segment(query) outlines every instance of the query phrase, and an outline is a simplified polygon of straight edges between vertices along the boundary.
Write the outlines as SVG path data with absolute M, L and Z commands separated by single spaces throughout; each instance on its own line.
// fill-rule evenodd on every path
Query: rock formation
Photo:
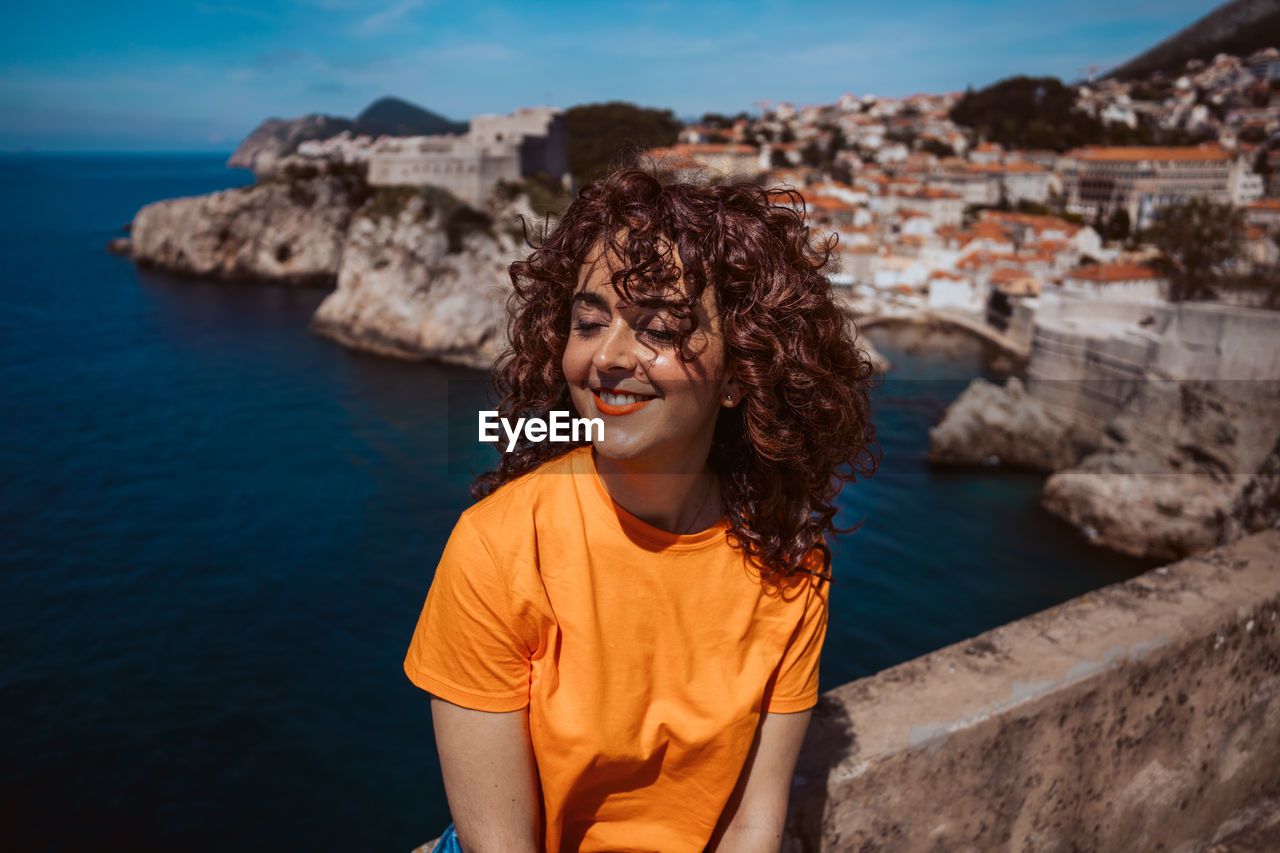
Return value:
M 493 228 L 493 218 L 468 209 L 442 191 L 424 187 L 420 189 L 381 189 L 354 215 L 342 254 L 337 289 L 319 307 L 311 322 L 314 330 L 345 345 L 404 358 L 433 359 L 487 369 L 505 344 L 506 302 L 511 290 L 507 269 L 521 249 L 509 228 Z
M 144 206 L 137 214 L 131 228 L 129 252 L 139 265 L 159 267 L 180 274 L 230 279 L 259 279 L 291 284 L 331 286 L 336 279 L 343 243 L 353 212 L 368 197 L 368 190 L 356 175 L 327 175 L 299 178 L 283 178 L 201 196 L 166 200 Z
M 524 250 L 518 216 L 535 221 L 525 195 L 503 201 L 484 213 L 466 206 L 445 191 L 433 188 L 369 187 L 356 167 L 287 157 L 277 163 L 276 177 L 244 188 L 154 203 L 139 210 L 128 237 L 112 241 L 111 250 L 131 255 L 137 263 L 187 275 L 335 287 L 313 316 L 312 329 L 347 346 L 408 359 L 433 359 L 487 369 L 504 345 L 509 264 Z
M 1221 523 L 1219 544 L 1226 544 L 1267 528 L 1280 528 L 1280 437 L 1253 477 L 1242 489 Z
M 929 462 L 961 465 L 1000 464 L 1046 472 L 1057 470 L 1075 464 L 1093 445 L 1090 431 L 1068 412 L 1047 405 L 1028 395 L 1021 382 L 1013 376 L 1004 387 L 981 379 L 974 380 L 947 410 L 942 420 L 930 430 L 930 447 L 925 457 Z
M 1179 559 L 1276 523 L 1280 513 L 1280 389 L 1275 382 L 1225 382 L 1149 380 L 1138 383 L 1130 400 L 1102 430 L 1069 410 L 1050 406 L 1029 395 L 1015 378 L 1004 388 L 976 379 L 952 405 L 930 435 L 929 461 L 953 464 L 1000 463 L 1054 472 L 1046 481 L 1040 502 L 1046 509 L 1075 526 L 1093 543 L 1138 558 Z
M 1093 541 L 1129 555 L 1176 560 L 1217 545 L 1233 504 L 1260 467 L 1280 436 L 1280 399 L 1260 391 L 1264 384 L 1155 381 L 1142 382 L 1133 398 L 1105 430 L 1099 448 L 1073 468 L 1052 475 L 1045 484 L 1041 503 L 1050 511 L 1082 529 Z

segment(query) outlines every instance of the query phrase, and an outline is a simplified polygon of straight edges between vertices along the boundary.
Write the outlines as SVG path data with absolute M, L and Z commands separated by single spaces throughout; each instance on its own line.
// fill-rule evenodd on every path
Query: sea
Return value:
M 456 449 L 483 402 L 484 374 L 462 368 L 402 361 L 348 350 L 309 331 L 309 320 L 326 293 L 263 283 L 225 283 L 144 271 L 104 248 L 147 202 L 249 184 L 249 172 L 225 168 L 226 154 L 0 154 L 0 229 L 5 265 L 0 293 L 0 620 L 4 651 L 0 682 L 5 733 L 0 764 L 6 850 L 407 851 L 436 836 L 449 821 L 425 697 L 402 673 L 403 655 L 449 529 L 469 501 L 470 472 L 491 462 L 488 448 Z M 924 462 L 929 429 L 973 377 L 996 377 L 984 349 L 904 345 L 890 329 L 867 333 L 895 365 L 872 399 L 882 461 L 875 475 L 845 487 L 838 522 L 859 528 L 838 541 L 821 687 L 835 687 L 1152 567 L 1099 551 L 1037 505 L 1043 476 L 988 468 L 937 470 Z

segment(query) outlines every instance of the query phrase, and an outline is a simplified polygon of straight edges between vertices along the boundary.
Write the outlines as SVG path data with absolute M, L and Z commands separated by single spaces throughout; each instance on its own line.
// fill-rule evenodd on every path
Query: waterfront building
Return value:
M 1087 147 L 1073 150 L 1062 160 L 1061 167 L 1067 211 L 1089 218 L 1109 218 L 1118 210 L 1126 210 L 1134 227 L 1147 228 L 1152 224 L 1158 211 L 1166 205 L 1199 197 L 1219 203 L 1236 203 L 1241 194 L 1257 190 L 1242 173 L 1251 171 L 1246 162 L 1236 160 L 1220 146 L 1212 144 L 1186 147 Z
M 1280 198 L 1262 198 L 1244 205 L 1245 220 L 1248 224 L 1260 227 L 1275 232 L 1280 232 Z
M 562 180 L 567 176 L 567 140 L 562 112 L 552 107 L 523 108 L 508 116 L 478 115 L 472 119 L 468 134 L 407 137 L 385 137 L 376 142 L 368 158 L 368 180 L 371 185 L 430 185 L 442 187 L 474 208 L 482 206 L 498 181 L 515 181 L 532 174 L 545 173 Z
M 965 276 L 943 270 L 935 270 L 930 274 L 927 284 L 927 304 L 929 308 L 951 308 L 974 312 L 981 311 L 982 305 L 977 290 L 971 280 Z
M 1079 267 L 1068 272 L 1064 276 L 1060 292 L 1065 295 L 1110 301 L 1151 304 L 1167 302 L 1168 281 L 1150 268 L 1142 265 L 1129 263 L 1100 263 Z

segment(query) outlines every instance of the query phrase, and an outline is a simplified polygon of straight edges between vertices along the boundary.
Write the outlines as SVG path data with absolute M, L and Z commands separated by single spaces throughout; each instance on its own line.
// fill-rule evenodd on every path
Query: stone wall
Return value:
M 1164 850 L 1179 853 L 1204 850 L 1263 815 L 1274 815 L 1280 795 L 1280 531 L 1272 530 L 1103 589 L 824 694 L 802 755 L 793 792 L 786 851 L 1090 851 L 1096 853 Z M 1278 849 L 1227 845 L 1211 849 Z
M 1027 390 L 1038 400 L 1073 410 L 1101 426 L 1114 417 L 1132 396 L 1137 383 L 1152 378 L 1255 381 L 1280 379 L 1280 312 L 1209 303 L 1182 303 L 1157 306 L 1064 298 L 1056 300 L 1042 300 L 1035 313 L 1027 375 Z

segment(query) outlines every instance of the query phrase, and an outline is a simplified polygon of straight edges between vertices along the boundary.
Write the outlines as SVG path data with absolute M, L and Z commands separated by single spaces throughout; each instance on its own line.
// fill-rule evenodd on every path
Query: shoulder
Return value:
M 576 499 L 575 473 L 581 471 L 583 458 L 589 459 L 590 445 L 572 449 L 529 472 L 506 483 L 462 513 L 458 524 L 485 534 L 501 534 L 504 538 L 521 529 L 534 525 L 539 515 L 548 510 L 555 511 Z

